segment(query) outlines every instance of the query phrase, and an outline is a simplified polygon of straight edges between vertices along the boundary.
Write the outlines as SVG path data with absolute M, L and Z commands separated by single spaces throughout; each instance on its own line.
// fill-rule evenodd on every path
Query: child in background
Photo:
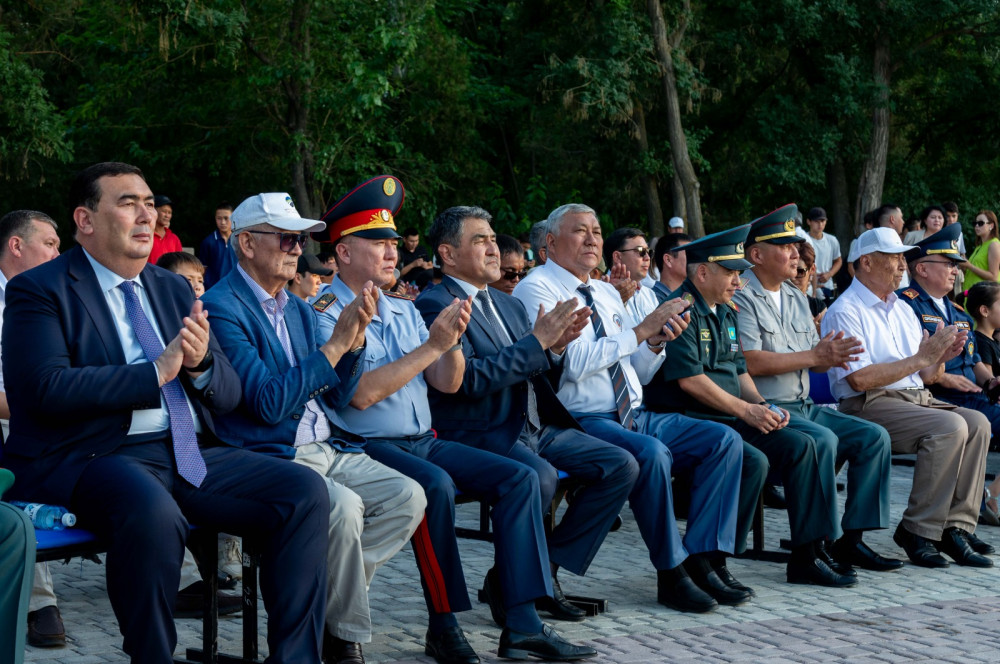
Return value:
M 161 256 L 157 261 L 156 265 L 186 278 L 193 288 L 196 298 L 200 298 L 205 292 L 204 281 L 205 267 L 195 255 L 184 252 L 169 252 Z

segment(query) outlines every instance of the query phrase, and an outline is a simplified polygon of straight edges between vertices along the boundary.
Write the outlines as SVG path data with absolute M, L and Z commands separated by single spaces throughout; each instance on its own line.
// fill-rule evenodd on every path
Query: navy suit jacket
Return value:
M 243 384 L 243 399 L 237 409 L 217 419 L 217 434 L 228 443 L 287 458 L 294 457 L 295 434 L 307 402 L 315 398 L 330 420 L 334 409 L 346 407 L 355 392 L 361 375 L 364 350 L 355 355 L 345 354 L 336 367 L 332 367 L 315 342 L 317 319 L 315 310 L 298 297 L 290 294 L 284 310 L 284 317 L 297 367 L 292 367 L 271 323 L 250 287 L 238 269 L 234 268 L 202 297 L 222 347 Z M 344 450 L 354 446 L 359 451 L 362 438 L 344 432 L 331 424 L 332 433 Z
M 134 410 L 156 407 L 161 401 L 156 371 L 152 362 L 127 365 L 111 314 L 95 273 L 81 248 L 75 247 L 61 256 L 13 278 L 6 288 L 2 349 L 6 392 L 11 412 L 10 435 L 5 448 L 5 463 L 19 478 L 14 493 L 46 502 L 68 504 L 83 468 L 94 458 L 112 453 L 125 443 Z M 210 347 L 215 357 L 211 379 L 202 390 L 194 389 L 184 369 L 179 376 L 200 420 L 204 443 L 215 443 L 213 414 L 229 411 L 239 403 L 241 392 L 239 381 L 212 332 Z M 163 338 L 169 341 L 177 334 L 195 299 L 190 286 L 184 278 L 150 264 L 140 274 Z
M 434 427 L 441 437 L 463 442 L 504 456 L 516 443 L 527 419 L 527 380 L 534 386 L 541 422 L 565 428 L 581 428 L 558 399 L 546 375 L 552 370 L 548 356 L 534 336 L 526 310 L 520 301 L 491 287 L 489 293 L 500 316 L 515 342 L 507 347 L 475 304 L 472 309 L 471 320 L 463 336 L 463 351 L 466 363 L 462 386 L 456 394 L 445 394 L 429 387 L 429 397 Z M 468 296 L 453 279 L 445 276 L 440 285 L 423 292 L 415 302 L 428 327 L 442 310 L 457 297 L 463 299 Z

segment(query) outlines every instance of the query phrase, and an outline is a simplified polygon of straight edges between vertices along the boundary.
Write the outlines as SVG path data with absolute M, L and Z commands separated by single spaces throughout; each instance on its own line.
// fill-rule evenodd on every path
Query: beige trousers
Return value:
M 984 487 L 986 459 L 991 432 L 990 421 L 980 412 L 959 407 L 934 398 L 929 390 L 890 390 L 878 389 L 840 401 L 841 412 L 861 417 L 884 426 L 890 435 L 893 453 L 917 454 L 913 484 L 902 522 L 906 530 L 931 540 L 940 541 L 944 528 L 955 527 L 968 532 L 975 532 Z

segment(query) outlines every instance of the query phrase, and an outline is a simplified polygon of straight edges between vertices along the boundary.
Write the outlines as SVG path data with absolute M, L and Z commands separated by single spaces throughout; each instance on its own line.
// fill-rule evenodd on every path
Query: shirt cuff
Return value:
M 207 386 L 211 380 L 214 369 L 214 365 L 203 372 L 196 378 L 192 379 L 192 386 L 196 389 L 200 390 Z

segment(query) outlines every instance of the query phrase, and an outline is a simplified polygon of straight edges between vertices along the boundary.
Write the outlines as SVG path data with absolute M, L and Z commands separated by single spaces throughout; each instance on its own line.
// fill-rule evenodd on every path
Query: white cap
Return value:
M 852 250 L 848 257 L 848 262 L 852 263 L 862 256 L 876 252 L 897 254 L 912 250 L 914 246 L 903 244 L 898 234 L 894 229 L 886 227 L 878 227 L 866 231 L 859 236 L 853 245 Z
M 286 193 L 274 193 L 259 194 L 246 199 L 234 210 L 231 216 L 233 233 L 238 233 L 247 228 L 261 224 L 269 224 L 281 230 L 301 232 L 316 232 L 325 230 L 326 222 L 308 219 L 303 219 L 296 210 L 291 197 Z
M 674 216 L 670 219 L 668 223 L 668 227 L 673 228 L 684 228 L 684 222 L 682 218 Z

